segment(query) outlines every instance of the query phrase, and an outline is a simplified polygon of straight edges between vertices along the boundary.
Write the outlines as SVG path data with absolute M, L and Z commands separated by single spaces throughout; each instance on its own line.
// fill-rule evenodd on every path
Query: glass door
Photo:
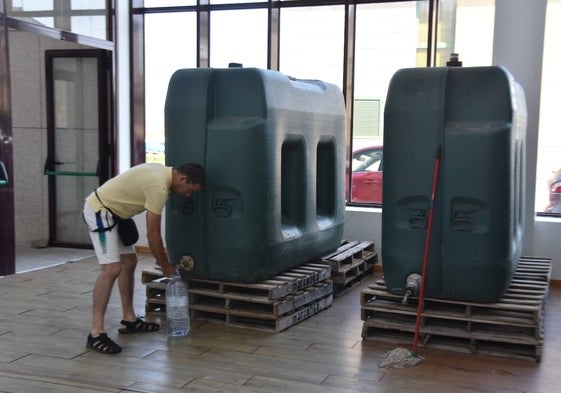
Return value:
M 53 246 L 76 247 L 82 248 L 91 247 L 90 238 L 82 219 L 82 210 L 85 197 L 110 177 L 113 162 L 112 147 L 111 52 L 102 50 L 47 50 L 46 55 L 47 81 L 47 111 L 48 155 L 45 165 L 45 173 L 48 177 L 49 187 L 49 244 Z

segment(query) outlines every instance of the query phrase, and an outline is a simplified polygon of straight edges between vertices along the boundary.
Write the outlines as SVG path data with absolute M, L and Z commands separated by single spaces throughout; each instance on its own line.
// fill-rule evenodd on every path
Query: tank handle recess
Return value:
M 417 209 L 415 210 L 415 214 L 414 216 L 409 218 L 409 223 L 411 228 L 414 229 L 426 229 L 427 227 L 427 214 L 426 210 L 421 209 Z
M 457 211 L 453 213 L 453 218 L 451 224 L 451 229 L 457 231 L 473 231 L 473 224 L 472 220 L 469 215 L 470 211 Z

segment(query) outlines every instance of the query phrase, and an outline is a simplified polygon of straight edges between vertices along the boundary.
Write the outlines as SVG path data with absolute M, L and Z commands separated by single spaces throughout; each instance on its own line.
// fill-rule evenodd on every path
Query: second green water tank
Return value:
M 509 284 L 521 254 L 523 236 L 526 108 L 523 91 L 507 70 L 499 66 L 458 68 L 450 67 L 404 69 L 397 72 L 390 82 L 385 111 L 382 235 L 382 260 L 386 284 L 391 291 L 402 294 L 409 274 L 422 272 L 422 265 L 436 152 L 440 146 L 442 152 L 439 182 L 436 196 L 425 296 L 487 303 L 500 299 Z

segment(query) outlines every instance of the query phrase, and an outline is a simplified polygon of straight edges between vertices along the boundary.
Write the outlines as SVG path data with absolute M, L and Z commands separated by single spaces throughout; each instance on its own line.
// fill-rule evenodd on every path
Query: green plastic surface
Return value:
M 171 197 L 166 210 L 166 241 L 171 261 L 178 264 L 183 256 L 190 256 L 195 262 L 195 268 L 187 274 L 194 277 L 237 282 L 256 282 L 334 250 L 341 244 L 344 222 L 344 145 L 345 111 L 342 94 L 336 86 L 318 81 L 294 80 L 278 72 L 256 69 L 233 68 L 229 69 L 187 69 L 177 71 L 172 77 L 169 85 L 165 109 L 166 135 L 166 160 L 168 165 L 177 165 L 183 162 L 196 162 L 206 166 L 207 186 L 190 201 L 175 195 Z
M 396 73 L 390 83 L 385 112 L 384 149 L 384 176 L 382 230 L 382 258 L 385 280 L 390 290 L 402 294 L 408 274 L 421 273 L 436 151 L 438 146 L 442 146 L 442 157 L 436 197 L 425 296 L 484 302 L 496 301 L 505 293 L 521 254 L 523 229 L 524 193 L 524 145 L 526 121 L 526 111 L 523 91 L 503 67 L 443 68 L 402 69 Z

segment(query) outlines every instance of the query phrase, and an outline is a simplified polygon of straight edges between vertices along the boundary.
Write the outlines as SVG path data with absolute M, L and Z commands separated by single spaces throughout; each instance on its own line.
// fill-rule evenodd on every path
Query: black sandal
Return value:
M 112 340 L 108 337 L 107 333 L 100 333 L 98 337 L 93 337 L 89 333 L 87 340 L 87 348 L 91 349 L 104 354 L 116 354 L 121 352 L 122 348 Z
M 146 322 L 139 318 L 137 318 L 136 321 L 131 322 L 123 320 L 122 319 L 121 324 L 126 328 L 119 328 L 119 334 L 143 333 L 148 332 L 154 332 L 160 330 L 160 325 L 156 323 Z

